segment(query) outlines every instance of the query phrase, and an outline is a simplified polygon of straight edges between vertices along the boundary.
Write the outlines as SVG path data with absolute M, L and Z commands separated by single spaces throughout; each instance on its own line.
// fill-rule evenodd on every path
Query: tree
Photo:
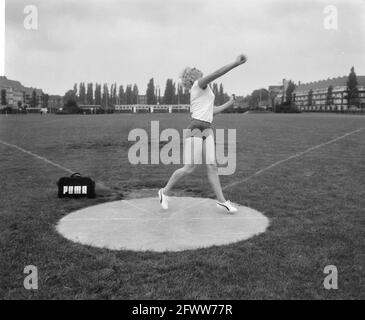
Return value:
M 70 90 L 66 92 L 63 99 L 65 103 L 69 100 L 73 100 L 76 101 L 76 95 L 74 90 Z
M 66 113 L 74 114 L 77 113 L 81 113 L 81 109 L 78 107 L 77 98 L 75 91 L 76 90 L 70 90 L 66 92 L 63 99 L 65 103 L 63 108 Z
M 117 103 L 117 84 L 115 83 L 111 85 L 110 92 L 110 102 L 112 105 L 116 105 Z
M 49 96 L 48 94 L 43 94 L 43 100 L 42 107 L 44 108 L 48 108 Z
M 87 105 L 92 105 L 94 104 L 93 93 L 93 83 L 88 83 L 87 86 L 86 101 Z
M 110 90 L 109 99 L 110 104 L 113 104 L 114 97 L 113 93 L 114 95 L 114 84 L 111 84 Z
M 117 103 L 117 85 L 115 82 L 113 86 L 112 85 L 111 94 L 111 103 L 114 105 L 118 104 Z
M 265 102 L 269 100 L 269 94 L 268 90 L 261 88 L 263 89 L 258 89 L 253 91 L 249 98 L 249 107 L 252 109 L 256 109 L 261 106 L 263 102 Z
M 162 101 L 161 96 L 161 91 L 159 86 L 156 86 L 155 93 L 158 105 L 159 103 L 160 105 Z
M 126 103 L 125 96 L 125 94 L 123 86 L 121 85 L 119 88 L 118 99 L 119 97 L 119 104 L 122 105 Z
M 31 108 L 36 108 L 38 104 L 38 102 L 36 90 L 34 90 L 33 89 L 32 94 L 30 105 Z
M 109 98 L 110 100 L 109 93 L 109 89 L 107 84 L 104 84 L 103 89 L 102 102 L 101 102 L 104 109 L 108 109 L 109 107 Z
M 347 84 L 348 101 L 348 105 L 351 106 L 353 105 L 359 107 L 359 94 L 357 86 L 358 86 L 358 82 L 357 77 L 353 66 L 348 77 Z
M 224 92 L 224 97 L 223 95 L 224 99 L 223 97 L 223 103 L 227 103 L 229 101 L 230 97 L 228 94 L 229 93 Z
M 1 92 L 1 104 L 2 106 L 6 106 L 7 104 L 7 94 L 6 89 L 2 89 Z
M 77 86 L 78 88 L 77 84 L 74 84 L 74 86 L 73 90 L 76 98 L 77 98 L 78 91 Z
M 132 85 L 127 85 L 125 94 L 126 98 L 126 104 L 128 105 L 133 104 L 133 100 Z
M 76 100 L 68 100 L 65 104 L 63 109 L 64 109 L 65 112 L 71 114 L 78 114 L 82 112 L 83 111 L 79 108 L 77 103 Z
M 138 99 L 139 93 L 138 87 L 135 83 L 133 86 L 132 98 L 132 102 L 133 104 L 137 104 L 139 103 Z
M 177 102 L 178 104 L 182 104 L 183 103 L 182 101 L 184 97 L 183 98 L 184 94 L 184 93 L 182 85 L 178 84 L 177 93 Z
M 289 81 L 286 91 L 286 102 L 289 104 L 293 104 L 295 99 L 294 100 L 293 94 L 296 87 L 294 83 L 295 82 Z
M 102 101 L 101 86 L 100 84 L 96 83 L 95 88 L 95 105 L 99 105 L 100 106 L 102 105 Z
M 181 103 L 184 104 L 190 104 L 190 93 L 189 89 L 185 88 L 184 89 L 183 98 L 181 99 Z
M 79 103 L 85 105 L 86 103 L 86 92 L 85 85 L 84 83 L 80 83 L 79 88 Z
M 157 99 L 155 94 L 155 90 L 154 79 L 150 79 L 148 84 L 147 87 L 146 96 L 147 100 L 147 104 L 151 105 L 155 105 L 157 103 Z
M 214 105 L 217 106 L 219 105 L 219 92 L 218 85 L 217 83 L 213 83 L 212 90 L 215 96 L 215 98 Z
M 218 105 L 220 105 L 224 104 L 225 97 L 224 96 L 224 90 L 222 82 L 219 86 L 218 94 L 218 98 L 217 101 Z
M 308 102 L 308 106 L 312 106 L 313 102 L 313 90 L 311 89 L 308 93 L 308 100 L 307 98 Z
M 172 79 L 167 79 L 166 85 L 165 88 L 164 98 L 163 100 L 165 104 L 174 104 L 175 96 L 175 86 Z
M 327 90 L 326 102 L 326 106 L 330 106 L 333 105 L 333 87 L 334 86 L 330 85 Z
M 174 91 L 173 100 L 173 104 L 177 104 L 178 102 L 178 94 L 175 82 L 173 82 L 173 93 Z

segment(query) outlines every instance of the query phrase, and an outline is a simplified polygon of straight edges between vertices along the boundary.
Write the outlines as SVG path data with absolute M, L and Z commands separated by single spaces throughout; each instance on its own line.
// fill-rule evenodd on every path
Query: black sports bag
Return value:
M 68 177 L 64 177 L 60 178 L 57 184 L 58 186 L 58 198 L 81 198 L 85 197 L 90 198 L 96 198 L 95 187 L 95 182 L 91 178 L 87 177 L 82 177 L 79 173 L 75 173 Z

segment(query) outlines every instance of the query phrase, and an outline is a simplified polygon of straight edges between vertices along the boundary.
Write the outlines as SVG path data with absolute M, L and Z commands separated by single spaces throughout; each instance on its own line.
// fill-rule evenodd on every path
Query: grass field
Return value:
M 56 181 L 67 173 L 16 149 L 0 144 L 0 299 L 95 299 L 197 299 L 364 299 L 365 225 L 365 129 L 281 164 L 227 190 L 228 199 L 249 206 L 264 213 L 270 220 L 270 226 L 265 233 L 246 241 L 220 247 L 166 254 L 123 251 L 117 252 L 85 246 L 67 241 L 54 230 L 59 219 L 74 210 L 101 202 L 125 198 L 141 197 L 152 194 L 166 181 L 176 166 L 154 165 L 131 166 L 128 161 L 128 132 L 134 128 L 149 128 L 151 120 L 160 120 L 161 129 L 169 127 L 184 129 L 188 122 L 188 115 L 148 115 L 48 116 L 0 116 L 0 140 L 16 145 L 55 162 L 67 168 L 90 176 L 107 186 L 96 200 L 59 200 L 56 195 Z M 235 115 L 217 116 L 216 128 L 237 128 L 237 169 L 235 175 L 222 177 L 223 186 L 239 181 L 276 162 L 365 126 L 365 117 L 360 116 L 317 114 L 286 115 L 270 114 Z M 183 181 L 176 190 L 177 194 L 208 197 L 212 196 L 202 169 L 195 172 L 190 181 Z M 23 270 L 26 265 L 36 265 L 39 272 L 39 290 L 28 291 L 23 288 Z M 325 276 L 323 270 L 326 265 L 335 265 L 338 269 L 338 290 L 325 290 L 323 284 Z

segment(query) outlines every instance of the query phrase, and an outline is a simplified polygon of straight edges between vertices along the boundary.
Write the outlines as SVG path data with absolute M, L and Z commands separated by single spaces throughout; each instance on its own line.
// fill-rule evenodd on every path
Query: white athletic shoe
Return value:
M 158 192 L 160 205 L 161 205 L 164 210 L 167 210 L 168 208 L 168 199 L 169 197 L 165 195 L 164 196 L 163 189 L 160 189 Z
M 218 208 L 222 208 L 226 210 L 229 213 L 234 213 L 238 211 L 238 209 L 232 205 L 232 204 L 229 200 L 223 203 L 219 202 L 217 202 L 217 206 Z

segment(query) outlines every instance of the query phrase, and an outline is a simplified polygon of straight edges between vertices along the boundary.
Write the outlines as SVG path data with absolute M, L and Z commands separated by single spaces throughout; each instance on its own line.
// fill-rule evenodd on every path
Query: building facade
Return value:
M 284 86 L 282 85 L 271 85 L 273 86 L 269 86 L 268 90 L 269 94 L 269 98 L 268 105 L 269 110 L 274 110 L 275 106 L 283 102 L 282 99 L 284 95 L 283 94 Z
M 25 88 L 24 95 L 24 105 L 27 109 L 29 111 L 33 111 L 37 112 L 38 111 L 43 107 L 44 99 L 43 91 L 39 89 L 33 88 Z M 32 106 L 32 101 L 34 93 L 35 93 L 35 104 L 36 105 Z
M 143 105 L 147 104 L 147 96 L 145 95 L 138 95 L 138 99 L 137 104 Z
M 297 108 L 303 111 L 343 111 L 354 107 L 349 105 L 347 89 L 347 85 L 348 77 L 346 76 L 313 82 L 298 85 L 293 94 L 293 100 Z M 357 76 L 360 108 L 365 108 L 365 76 Z M 332 92 L 328 89 L 332 87 Z
M 8 79 L 4 76 L 0 76 L 0 92 L 5 91 L 6 105 L 3 106 L 11 107 L 15 109 L 27 107 L 27 108 L 41 110 L 43 104 L 43 99 L 44 95 L 42 90 L 34 88 L 29 88 L 24 86 L 18 81 Z M 35 91 L 36 102 L 35 105 L 31 108 L 32 102 L 32 98 Z
M 17 81 L 9 80 L 6 77 L 2 76 L 0 78 L 0 91 L 5 93 L 6 106 L 14 107 L 18 107 L 19 104 L 23 105 L 24 104 L 25 94 L 25 89 L 21 84 L 21 83 Z

